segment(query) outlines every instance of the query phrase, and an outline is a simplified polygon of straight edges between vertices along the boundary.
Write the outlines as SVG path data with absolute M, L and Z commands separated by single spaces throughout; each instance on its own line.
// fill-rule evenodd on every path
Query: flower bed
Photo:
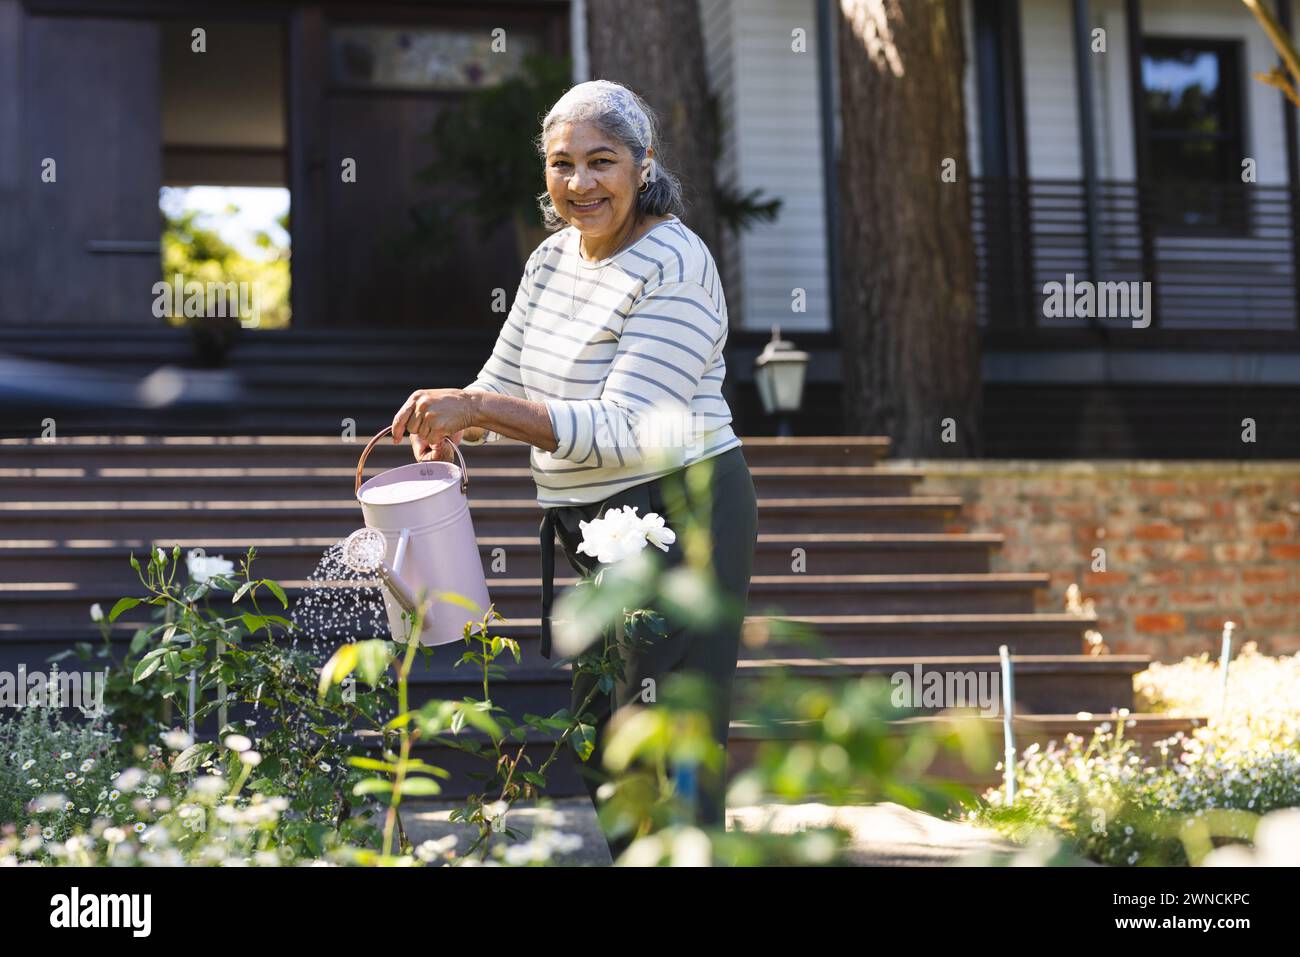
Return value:
M 1135 866 L 1202 863 L 1216 846 L 1252 840 L 1260 814 L 1300 806 L 1300 659 L 1300 655 L 1277 658 L 1262 655 L 1249 643 L 1230 667 L 1226 699 L 1222 694 L 1222 671 L 1204 655 L 1171 665 L 1154 665 L 1135 680 L 1148 709 L 1211 717 L 1205 726 L 1157 743 L 1154 755 L 1145 755 L 1123 733 L 1132 723 L 1125 710 L 1099 726 L 1089 740 L 1070 734 L 1062 745 L 1029 746 L 1016 764 L 1017 792 L 1010 802 L 1002 789 L 992 789 L 965 817 L 1022 841 L 1043 828 L 1061 835 L 1079 853 L 1101 863 Z

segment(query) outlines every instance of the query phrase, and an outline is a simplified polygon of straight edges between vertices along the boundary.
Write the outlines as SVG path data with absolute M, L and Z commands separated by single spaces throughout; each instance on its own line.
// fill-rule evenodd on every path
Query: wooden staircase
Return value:
M 1093 724 L 1073 714 L 1133 707 L 1132 676 L 1150 663 L 1146 656 L 1083 655 L 1082 636 L 1091 619 L 1035 611 L 1035 592 L 1049 583 L 1046 575 L 990 571 L 1000 535 L 953 532 L 961 503 L 957 497 L 916 495 L 920 472 L 879 470 L 889 442 L 875 437 L 753 438 L 742 439 L 759 497 L 759 539 L 736 696 L 743 703 L 759 677 L 776 669 L 819 680 L 911 670 L 918 661 L 926 672 L 997 672 L 999 643 L 1010 645 L 1016 669 L 1016 706 L 1028 728 L 1090 732 Z M 350 488 L 361 444 L 316 436 L 152 436 L 0 439 L 0 669 L 43 668 L 46 658 L 80 640 L 98 640 L 88 608 L 141 592 L 127 555 L 177 544 L 236 561 L 252 543 L 259 551 L 258 574 L 282 582 L 292 598 L 301 594 L 323 551 L 362 523 Z M 471 476 L 471 509 L 492 597 L 506 620 L 499 630 L 523 643 L 523 659 L 498 686 L 497 700 L 515 713 L 549 713 L 568 704 L 569 674 L 539 656 L 539 511 L 524 444 L 505 441 L 465 450 Z M 417 672 L 417 697 L 478 695 L 474 676 L 451 667 L 462 647 L 439 648 L 432 669 Z M 787 647 L 760 640 L 775 617 L 805 621 L 819 635 L 816 647 Z M 756 743 L 754 731 L 738 721 L 731 750 L 744 762 Z M 407 449 L 381 449 L 369 459 L 372 471 L 409 461 Z M 115 625 L 114 636 L 124 642 L 149 618 L 136 608 Z M 552 781 L 552 791 L 579 793 L 577 778 L 567 771 Z M 567 561 L 557 552 L 557 591 L 574 582 Z M 791 549 L 806 550 L 807 572 L 791 573 Z M 504 548 L 508 574 L 491 574 L 491 555 Z M 1135 716 L 1160 731 L 1169 719 Z M 980 780 L 996 781 L 992 767 Z

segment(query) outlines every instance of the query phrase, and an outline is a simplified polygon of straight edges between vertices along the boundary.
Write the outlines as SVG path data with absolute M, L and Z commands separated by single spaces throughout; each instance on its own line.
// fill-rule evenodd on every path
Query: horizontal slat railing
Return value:
M 977 293 L 981 324 L 991 330 L 1026 333 L 1098 326 L 1133 328 L 1132 317 L 1051 317 L 1044 312 L 1047 284 L 1067 282 L 1126 283 L 1151 282 L 1155 307 L 1151 327 L 1169 330 L 1265 331 L 1297 334 L 1297 263 L 1294 211 L 1300 208 L 1296 192 L 1286 187 L 1252 184 L 1194 188 L 1158 183 L 1142 189 L 1134 182 L 1103 181 L 1099 185 L 1095 210 L 1096 232 L 1090 243 L 1088 198 L 1082 181 L 984 179 L 975 180 L 972 196 L 975 245 L 979 268 Z

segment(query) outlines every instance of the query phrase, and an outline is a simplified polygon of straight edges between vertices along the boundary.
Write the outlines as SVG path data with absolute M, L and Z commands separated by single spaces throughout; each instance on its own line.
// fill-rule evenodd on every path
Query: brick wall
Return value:
M 932 460 L 891 460 L 885 468 L 918 468 L 927 474 L 917 493 L 961 495 L 965 501 L 961 518 L 950 530 L 996 532 L 1006 538 L 993 560 L 994 571 L 1039 571 L 1051 574 L 1051 588 L 1039 594 L 1039 611 L 1062 611 L 1067 586 L 1077 582 L 1084 598 L 1094 599 L 1101 633 L 1113 653 L 1145 653 L 1165 662 L 1207 650 L 1217 655 L 1223 621 L 1236 621 L 1235 643 L 1254 639 L 1265 653 L 1278 654 L 1300 651 L 1300 464 L 1282 461 L 1245 463 L 1114 460 L 1088 463 L 1027 460 L 940 461 Z M 1105 571 L 1093 570 L 1093 549 L 1104 549 Z

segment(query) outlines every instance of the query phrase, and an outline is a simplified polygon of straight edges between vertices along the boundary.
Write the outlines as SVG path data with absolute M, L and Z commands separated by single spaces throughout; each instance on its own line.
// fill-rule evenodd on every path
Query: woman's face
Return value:
M 565 123 L 556 125 L 547 142 L 546 177 L 548 193 L 559 215 L 576 228 L 589 243 L 610 240 L 626 232 L 628 219 L 634 208 L 640 183 L 639 171 L 634 165 L 631 151 L 615 138 L 604 133 L 591 123 Z

